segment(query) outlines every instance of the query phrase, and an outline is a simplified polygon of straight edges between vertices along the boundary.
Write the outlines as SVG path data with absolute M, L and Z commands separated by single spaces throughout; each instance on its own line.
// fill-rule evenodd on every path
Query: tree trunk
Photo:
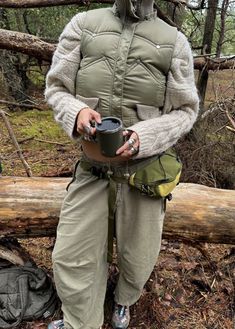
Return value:
M 26 95 L 25 91 L 29 80 L 26 75 L 26 71 L 24 69 L 24 65 L 21 61 L 22 54 L 17 53 L 8 52 L 4 49 L 5 50 L 0 50 L 0 68 L 4 77 L 6 84 L 8 90 L 7 91 L 15 100 L 20 102 L 26 100 Z M 8 19 L 7 14 L 5 9 L 0 9 L 0 28 L 5 28 L 10 30 L 10 24 Z M 19 14 L 17 17 L 20 18 Z
M 43 41 L 39 38 L 35 36 L 24 33 L 0 29 L 0 48 L 20 52 L 34 57 L 40 60 L 45 60 L 50 62 L 54 51 L 56 46 Z
M 222 190 L 195 184 L 185 184 L 181 183 L 175 190 L 173 200 L 168 203 L 163 235 L 166 238 L 173 238 L 188 239 L 194 241 L 205 241 L 215 243 L 235 244 L 235 191 L 229 190 Z M 55 235 L 55 231 L 63 198 L 66 192 L 65 189 L 70 179 L 64 178 L 28 178 L 2 177 L 0 180 L 0 236 L 21 237 L 51 236 Z
M 220 18 L 221 23 L 220 24 L 219 39 L 217 43 L 216 50 L 216 57 L 220 57 L 221 55 L 222 48 L 224 40 L 225 32 L 225 22 L 228 8 L 229 4 L 229 0 L 223 0 L 222 5 L 221 11 Z
M 208 6 L 205 23 L 205 24 L 202 47 L 202 53 L 203 55 L 211 53 L 213 37 L 215 26 L 216 15 L 218 4 L 218 0 L 208 0 Z M 208 78 L 209 77 L 208 72 L 208 67 L 205 65 L 200 71 L 197 84 L 199 93 L 201 97 L 201 105 L 203 108 L 206 93 Z
M 67 5 L 74 4 L 84 6 L 86 2 L 82 0 L 0 0 L 0 7 L 7 8 L 32 8 L 47 7 L 54 6 Z M 114 0 L 99 0 L 95 1 L 91 1 L 91 2 L 100 3 L 105 3 L 110 4 L 114 3 Z

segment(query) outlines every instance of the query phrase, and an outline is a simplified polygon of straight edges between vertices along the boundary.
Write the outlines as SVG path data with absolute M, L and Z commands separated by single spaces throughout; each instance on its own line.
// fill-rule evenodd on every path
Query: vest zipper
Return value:
M 116 55 L 113 73 L 113 80 L 112 93 L 110 96 L 110 115 L 115 115 L 122 119 L 123 119 L 122 110 L 123 92 L 124 78 L 126 71 L 126 64 L 129 51 L 130 47 L 135 31 L 136 27 L 138 23 L 129 23 L 123 25 L 123 29 L 120 38 L 118 46 L 117 57 Z

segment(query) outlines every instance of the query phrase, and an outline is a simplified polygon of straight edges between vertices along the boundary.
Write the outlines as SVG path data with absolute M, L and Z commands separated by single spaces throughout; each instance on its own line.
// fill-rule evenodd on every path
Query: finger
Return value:
M 127 142 L 128 144 L 129 149 L 131 149 L 131 148 L 135 143 L 136 145 L 137 140 L 134 138 L 130 137 Z
M 130 157 L 138 153 L 139 149 L 139 142 L 137 139 L 134 144 L 130 146 L 129 144 L 128 147 L 128 148 L 123 151 L 124 152 L 119 155 L 126 157 Z
M 96 131 L 96 129 L 89 124 L 91 123 L 88 124 L 83 127 L 83 131 L 88 135 L 94 135 Z
M 90 123 L 89 125 L 85 125 L 83 128 L 84 132 L 88 135 L 92 134 L 91 133 L 91 128 Z
M 79 121 L 77 127 L 78 131 L 83 134 L 88 134 L 88 135 L 92 133 L 92 128 L 88 120 L 88 122 L 84 121 L 86 122 L 82 121 Z
M 83 126 L 81 122 L 79 120 L 77 123 L 77 130 L 80 134 L 83 133 L 84 133 Z
M 95 111 L 93 111 L 92 114 L 93 114 L 93 118 L 91 119 L 94 119 L 97 123 L 101 123 L 101 117 L 99 113 Z
M 116 152 L 117 155 L 119 155 L 123 153 L 124 152 L 129 150 L 129 146 L 128 142 L 125 142 Z
M 126 151 L 119 155 L 122 157 L 129 158 L 130 158 L 138 153 L 139 149 L 138 147 L 134 146 L 132 146 L 130 150 Z
M 137 147 L 138 149 L 139 145 L 138 135 L 134 132 L 135 133 L 131 133 L 130 138 L 117 150 L 116 154 L 119 155 L 123 153 L 124 152 L 128 152 L 131 148 L 133 146 Z
M 129 134 L 129 137 L 132 133 L 132 131 L 127 129 L 123 131 L 123 136 L 128 136 Z

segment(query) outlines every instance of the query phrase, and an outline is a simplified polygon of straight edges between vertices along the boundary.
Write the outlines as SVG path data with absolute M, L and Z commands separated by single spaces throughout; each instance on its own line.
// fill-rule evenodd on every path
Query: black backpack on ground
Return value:
M 52 281 L 45 271 L 29 261 L 22 265 L 13 265 L 8 262 L 0 259 L 0 328 L 13 328 L 18 326 L 23 321 L 31 321 L 36 319 L 45 318 L 52 316 L 56 309 L 58 303 L 58 299 Z

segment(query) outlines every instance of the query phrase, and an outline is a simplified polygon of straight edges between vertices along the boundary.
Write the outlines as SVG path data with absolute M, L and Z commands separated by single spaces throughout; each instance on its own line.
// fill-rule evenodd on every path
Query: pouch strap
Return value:
M 109 263 L 112 263 L 113 257 L 113 241 L 115 234 L 115 220 L 116 204 L 117 188 L 117 184 L 111 177 L 109 180 L 109 187 L 108 206 L 109 210 L 108 221 L 108 244 L 107 259 Z

